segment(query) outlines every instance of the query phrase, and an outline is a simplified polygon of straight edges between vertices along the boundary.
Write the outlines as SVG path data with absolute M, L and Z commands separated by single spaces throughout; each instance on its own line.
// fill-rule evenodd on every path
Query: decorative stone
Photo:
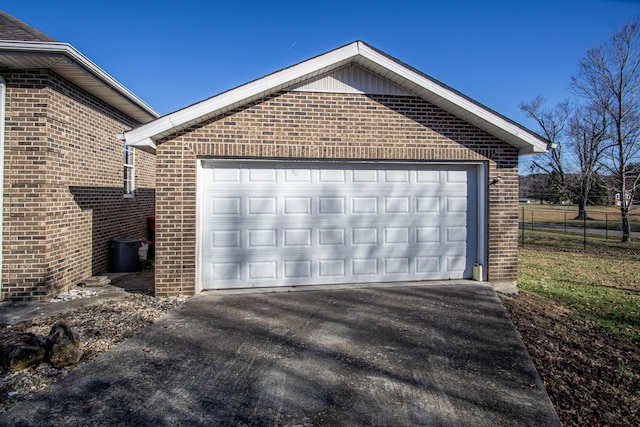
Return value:
M 45 349 L 40 339 L 35 334 L 31 333 L 16 332 L 8 335 L 0 339 L 0 366 L 5 370 L 12 371 L 16 371 L 24 369 L 32 365 L 39 363 L 45 359 Z
M 78 363 L 83 354 L 80 339 L 76 332 L 71 329 L 65 322 L 61 321 L 54 324 L 49 334 L 46 338 L 45 344 L 46 352 L 46 359 L 53 367 L 57 369 Z

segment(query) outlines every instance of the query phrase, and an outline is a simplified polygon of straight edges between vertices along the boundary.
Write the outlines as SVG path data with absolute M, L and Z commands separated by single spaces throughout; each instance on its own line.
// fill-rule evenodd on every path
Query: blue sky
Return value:
M 534 130 L 537 126 L 518 109 L 519 103 L 541 95 L 547 97 L 550 106 L 568 96 L 567 85 L 581 55 L 588 49 L 606 41 L 610 34 L 632 19 L 640 19 L 640 1 L 605 0 L 465 1 L 377 1 L 221 1 L 57 0 L 3 0 L 0 8 L 57 39 L 71 44 L 162 114 L 166 114 L 272 72 L 356 40 L 362 40 L 433 77 L 508 117 Z

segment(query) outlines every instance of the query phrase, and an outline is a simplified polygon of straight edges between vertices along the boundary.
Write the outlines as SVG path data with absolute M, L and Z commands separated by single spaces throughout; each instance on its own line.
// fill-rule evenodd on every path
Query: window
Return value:
M 124 197 L 131 197 L 135 195 L 134 190 L 134 149 L 131 147 L 125 144 L 124 149 Z

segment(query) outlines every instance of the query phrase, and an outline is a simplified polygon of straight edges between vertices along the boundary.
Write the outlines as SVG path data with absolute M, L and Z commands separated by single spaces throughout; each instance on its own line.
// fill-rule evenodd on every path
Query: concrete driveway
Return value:
M 197 296 L 101 358 L 81 368 L 42 393 L 0 415 L 1 425 L 138 425 L 149 426 L 276 425 L 537 426 L 560 425 L 540 379 L 514 327 L 492 288 L 485 284 L 462 282 L 444 285 L 426 285 L 265 293 L 207 292 Z

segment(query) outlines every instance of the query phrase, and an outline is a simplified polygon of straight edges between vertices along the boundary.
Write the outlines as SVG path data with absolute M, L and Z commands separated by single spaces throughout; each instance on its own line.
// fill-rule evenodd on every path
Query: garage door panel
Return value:
M 255 168 L 247 170 L 248 174 L 247 181 L 250 183 L 273 183 L 277 182 L 276 175 L 277 171 L 273 169 L 264 169 Z
M 276 260 L 268 262 L 249 261 L 246 263 L 248 271 L 248 275 L 247 280 L 250 282 L 259 282 L 272 283 L 273 281 L 278 279 L 277 268 L 278 264 Z
M 384 203 L 383 202 L 384 209 L 384 213 L 389 214 L 410 214 L 410 198 L 407 194 L 407 196 L 394 197 L 386 196 L 383 197 Z
M 362 184 L 367 183 L 371 183 L 376 184 L 379 182 L 378 177 L 379 174 L 377 170 L 363 170 L 355 169 L 352 173 L 352 182 Z
M 210 196 L 206 199 L 208 207 L 207 210 L 211 216 L 220 216 L 224 215 L 227 216 L 232 215 L 239 216 L 241 213 L 241 197 L 220 197 Z
M 387 183 L 409 183 L 410 181 L 409 175 L 409 171 L 405 170 L 384 170 L 384 181 Z
M 441 214 L 441 201 L 440 197 L 428 196 L 417 196 L 415 199 L 415 213 L 422 214 Z
M 396 245 L 400 244 L 409 245 L 410 243 L 410 231 L 409 227 L 384 227 L 384 244 L 389 245 Z
M 379 244 L 378 237 L 378 227 L 355 227 L 351 229 L 351 245 L 364 245 L 368 246 L 373 245 L 377 246 Z
M 352 197 L 351 200 L 351 211 L 350 211 L 352 215 L 377 215 L 379 210 L 378 207 L 378 197 Z
M 215 183 L 239 183 L 241 180 L 241 170 L 234 168 L 219 168 L 211 169 L 210 176 L 208 176 L 210 182 Z
M 257 248 L 261 250 L 265 248 L 277 248 L 277 237 L 278 229 L 254 229 L 248 228 L 246 231 L 246 245 L 243 247 L 247 249 Z
M 446 197 L 446 212 L 455 214 L 460 213 L 467 213 L 467 197 Z
M 441 235 L 439 226 L 417 226 L 416 229 L 416 244 L 419 245 L 426 244 L 437 245 L 441 244 Z
M 470 186 L 475 185 L 473 167 L 440 165 L 407 167 L 384 165 L 310 164 L 279 163 L 210 162 L 204 162 L 199 187 L 199 279 L 202 288 L 269 286 L 370 281 L 428 280 L 469 277 L 475 249 L 475 200 L 469 202 Z
M 306 215 L 310 216 L 312 213 L 312 197 L 283 197 L 283 205 L 284 203 L 283 212 L 284 215 Z
M 345 197 L 318 197 L 318 214 L 323 215 L 329 214 L 333 215 L 338 214 L 345 214 L 346 212 L 345 205 L 346 207 L 346 202 Z
M 384 275 L 390 276 L 399 275 L 408 275 L 410 272 L 410 257 L 385 257 L 384 260 Z
M 441 256 L 418 256 L 415 258 L 416 266 L 416 274 L 437 274 L 441 272 Z
M 289 248 L 312 247 L 311 237 L 312 239 L 312 230 L 308 229 L 284 229 L 283 232 L 283 245 L 285 248 Z
M 416 182 L 423 183 L 432 183 L 439 184 L 440 182 L 441 171 L 437 170 L 418 170 L 416 173 Z
M 312 279 L 312 260 L 303 260 L 301 261 L 283 261 L 283 276 L 285 280 L 290 279 Z
M 211 238 L 211 248 L 241 248 L 241 230 L 217 229 L 212 229 L 210 234 Z
M 352 258 L 351 261 L 352 275 L 357 278 L 360 278 L 364 276 L 374 277 L 379 274 L 378 265 L 378 258 Z
M 242 281 L 241 273 L 242 267 L 242 263 L 238 261 L 231 261 L 227 262 L 210 262 L 203 264 L 208 277 L 213 281 L 230 282 L 236 282 L 241 283 Z

